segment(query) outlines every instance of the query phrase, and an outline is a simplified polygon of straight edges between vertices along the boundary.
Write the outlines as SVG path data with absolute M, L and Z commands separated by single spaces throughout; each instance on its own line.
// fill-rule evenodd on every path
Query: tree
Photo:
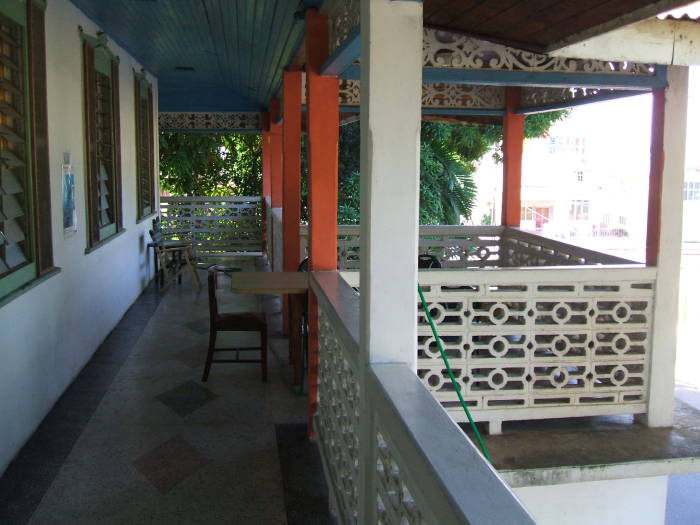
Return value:
M 420 204 L 419 217 L 421 224 L 458 224 L 461 216 L 470 218 L 477 191 L 472 176 L 480 159 L 492 149 L 497 160 L 501 160 L 502 127 L 495 125 L 468 126 L 424 121 L 421 130 L 420 163 Z M 245 134 L 192 133 L 162 133 L 160 145 L 161 188 L 175 195 L 261 195 L 261 141 L 259 135 Z M 359 121 L 341 126 L 339 138 L 339 177 L 338 222 L 342 224 L 358 224 L 360 220 L 360 137 Z M 525 121 L 525 138 L 544 136 L 554 123 L 567 115 L 566 110 L 528 116 Z M 308 199 L 306 142 L 302 139 L 302 220 L 308 220 Z
M 420 168 L 420 199 L 419 220 L 421 224 L 458 224 L 461 216 L 470 219 L 477 192 L 473 179 L 479 160 L 493 148 L 496 160 L 501 161 L 502 126 L 492 125 L 470 126 L 431 122 L 423 122 L 421 129 Z M 338 223 L 343 224 L 358 224 L 360 220 L 360 154 L 360 140 L 359 121 L 341 126 L 339 138 L 339 184 Z M 566 110 L 527 116 L 525 120 L 525 138 L 536 138 L 544 135 L 554 123 L 567 115 Z M 302 163 L 302 218 L 307 219 L 306 161 L 304 156 Z
M 183 196 L 261 195 L 262 170 L 261 163 L 262 156 L 260 136 L 255 134 L 196 133 L 170 132 L 160 134 L 160 174 L 161 188 L 173 195 Z

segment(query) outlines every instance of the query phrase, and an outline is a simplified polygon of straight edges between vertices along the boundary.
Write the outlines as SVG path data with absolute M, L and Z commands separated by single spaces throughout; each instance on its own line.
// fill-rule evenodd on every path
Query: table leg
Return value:
M 291 361 L 293 368 L 293 385 L 300 385 L 303 371 L 303 366 L 301 322 L 302 318 L 304 294 L 289 294 L 290 309 L 289 324 L 290 325 L 289 336 L 289 344 L 291 357 Z

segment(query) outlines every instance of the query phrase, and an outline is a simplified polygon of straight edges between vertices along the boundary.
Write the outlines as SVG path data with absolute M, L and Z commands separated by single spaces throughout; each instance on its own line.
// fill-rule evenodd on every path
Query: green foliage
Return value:
M 261 157 L 261 136 L 254 134 L 188 133 L 160 133 L 160 173 L 161 188 L 173 195 L 188 196 L 260 195 L 262 178 Z
M 462 216 L 470 219 L 477 190 L 472 179 L 479 160 L 495 146 L 494 158 L 501 160 L 502 127 L 494 125 L 464 126 L 424 121 L 421 130 L 420 165 L 420 224 L 457 224 Z M 259 135 L 245 134 L 186 133 L 162 133 L 160 145 L 161 187 L 174 195 L 259 195 L 261 191 L 261 141 Z M 341 126 L 339 140 L 339 177 L 338 220 L 339 224 L 360 224 L 360 136 L 359 121 Z M 567 116 L 568 110 L 527 116 L 525 120 L 525 138 L 539 137 L 547 133 L 551 125 Z M 305 137 L 302 141 L 302 220 L 308 221 L 308 197 L 306 143 Z

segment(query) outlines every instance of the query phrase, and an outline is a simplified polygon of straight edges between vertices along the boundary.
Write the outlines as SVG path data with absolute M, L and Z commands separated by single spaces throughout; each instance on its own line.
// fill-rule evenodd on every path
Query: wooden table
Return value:
M 289 339 L 290 359 L 294 369 L 294 384 L 298 386 L 301 382 L 303 367 L 302 344 L 302 322 L 303 302 L 308 289 L 309 277 L 308 273 L 302 272 L 239 272 L 231 274 L 231 291 L 235 293 L 248 294 L 283 294 L 289 296 L 289 320 L 290 330 Z

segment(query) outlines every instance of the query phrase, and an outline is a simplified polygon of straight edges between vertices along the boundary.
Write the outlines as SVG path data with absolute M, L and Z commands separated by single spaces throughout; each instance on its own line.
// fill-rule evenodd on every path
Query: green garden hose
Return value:
M 423 310 L 429 323 L 435 340 L 438 346 L 440 353 L 449 375 L 454 389 L 458 397 L 462 407 L 470 423 L 485 458 L 491 463 L 490 457 L 484 442 L 478 429 L 472 417 L 465 401 L 462 395 L 461 391 L 448 360 L 443 346 L 442 341 L 438 335 L 437 329 L 431 315 L 422 290 L 419 283 L 417 287 L 421 301 Z

